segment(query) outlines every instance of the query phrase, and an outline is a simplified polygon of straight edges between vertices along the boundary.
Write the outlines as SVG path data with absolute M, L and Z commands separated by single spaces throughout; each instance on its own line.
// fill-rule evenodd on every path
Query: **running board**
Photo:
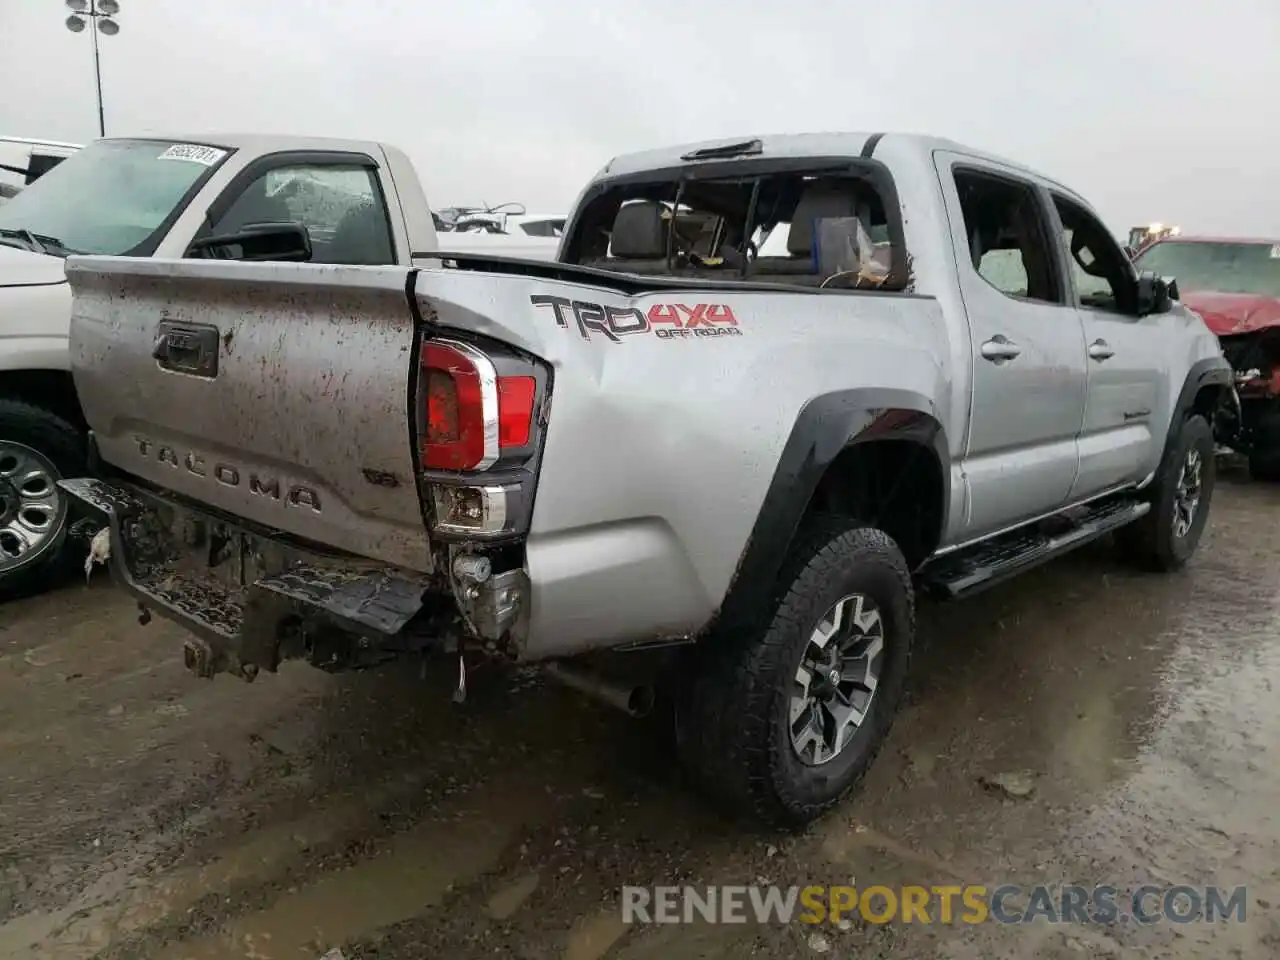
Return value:
M 1144 516 L 1150 509 L 1149 502 L 1121 499 L 1070 510 L 1038 524 L 975 545 L 961 552 L 944 556 L 928 564 L 920 574 L 927 591 L 946 599 L 953 599 L 975 593 L 1096 539 Z

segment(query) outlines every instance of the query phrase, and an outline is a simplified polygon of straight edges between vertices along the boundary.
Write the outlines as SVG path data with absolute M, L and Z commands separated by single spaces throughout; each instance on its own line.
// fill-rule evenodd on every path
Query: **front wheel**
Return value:
M 801 826 L 831 807 L 863 777 L 887 736 L 905 684 L 914 640 L 914 599 L 908 567 L 897 545 L 881 531 L 830 519 L 806 530 L 788 558 L 768 615 L 751 630 L 708 638 L 689 664 L 690 681 L 677 708 L 677 736 L 682 759 L 703 788 L 735 809 L 776 825 Z
M 15 400 L 0 399 L 0 600 L 31 593 L 51 584 L 61 570 L 68 523 L 67 497 L 56 486 L 57 480 L 83 472 L 85 457 L 82 433 L 63 419 L 43 409 Z
M 1160 572 L 1172 571 L 1183 567 L 1196 550 L 1207 522 L 1216 478 L 1215 444 L 1211 428 L 1205 418 L 1197 415 L 1185 420 L 1174 437 L 1153 484 L 1150 511 L 1138 521 L 1118 531 L 1117 538 L 1124 554 L 1139 565 Z

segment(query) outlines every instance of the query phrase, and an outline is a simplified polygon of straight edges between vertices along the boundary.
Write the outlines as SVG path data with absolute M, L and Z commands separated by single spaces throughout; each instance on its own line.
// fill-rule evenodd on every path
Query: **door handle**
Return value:
M 997 334 L 981 345 L 980 351 L 983 358 L 997 364 L 1013 359 L 1020 355 L 1022 348 L 1002 335 Z
M 162 368 L 176 372 L 211 378 L 216 377 L 218 372 L 219 328 L 206 324 L 187 324 L 164 319 L 158 325 L 153 343 L 152 356 Z
M 1098 339 L 1089 346 L 1088 351 L 1090 358 L 1100 362 L 1108 359 L 1114 356 L 1114 352 L 1104 340 Z

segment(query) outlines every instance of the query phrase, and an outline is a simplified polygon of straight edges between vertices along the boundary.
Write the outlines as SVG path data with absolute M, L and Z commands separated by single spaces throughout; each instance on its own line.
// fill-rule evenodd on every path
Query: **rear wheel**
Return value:
M 709 638 L 693 655 L 689 684 L 677 706 L 677 736 L 682 759 L 703 788 L 735 809 L 777 825 L 801 826 L 835 804 L 868 770 L 888 732 L 905 684 L 914 636 L 914 599 L 907 565 L 897 546 L 883 532 L 844 521 L 826 521 L 807 530 L 789 557 L 768 615 L 751 630 Z
M 1117 538 L 1124 555 L 1140 565 L 1159 572 L 1181 569 L 1196 550 L 1208 518 L 1216 477 L 1215 445 L 1211 428 L 1205 418 L 1197 415 L 1186 419 L 1179 429 L 1153 483 L 1150 512 L 1138 521 L 1118 531 Z
M 57 480 L 83 472 L 85 459 L 83 435 L 77 429 L 53 413 L 19 401 L 0 399 L 0 599 L 33 592 L 52 584 L 65 568 L 63 559 L 68 523 L 67 497 L 56 486 Z

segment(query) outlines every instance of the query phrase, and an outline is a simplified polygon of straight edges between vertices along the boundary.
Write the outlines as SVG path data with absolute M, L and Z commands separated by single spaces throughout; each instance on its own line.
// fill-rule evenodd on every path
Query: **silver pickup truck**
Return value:
M 888 731 L 908 674 L 917 590 L 961 597 L 1112 531 L 1127 556 L 1158 571 L 1182 567 L 1201 540 L 1215 483 L 1211 418 L 1232 397 L 1231 374 L 1214 337 L 1165 280 L 1139 274 L 1087 203 L 1065 186 L 1017 165 L 944 141 L 900 135 L 829 134 L 720 141 L 619 157 L 602 169 L 578 199 L 555 264 L 425 252 L 404 268 L 73 256 L 66 265 L 73 295 L 72 373 L 92 432 L 95 475 L 61 485 L 106 523 L 95 549 L 144 609 L 186 625 L 188 667 L 250 679 L 292 657 L 335 671 L 423 650 L 548 664 L 551 673 L 638 713 L 649 700 L 618 653 L 680 643 L 670 676 L 681 757 L 707 789 L 734 807 L 775 822 L 804 823 L 831 805 L 866 771 Z

